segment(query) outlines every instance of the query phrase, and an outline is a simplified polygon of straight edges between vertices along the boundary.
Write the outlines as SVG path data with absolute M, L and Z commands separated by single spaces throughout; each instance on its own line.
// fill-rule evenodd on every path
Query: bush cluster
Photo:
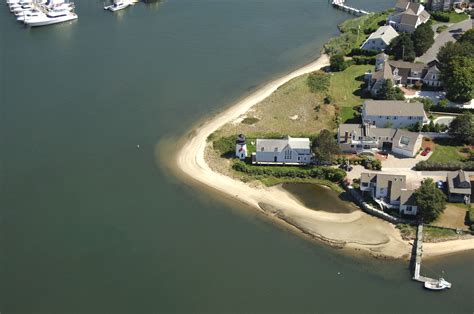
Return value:
M 321 71 L 317 71 L 310 74 L 309 75 L 307 79 L 307 84 L 312 92 L 314 93 L 327 91 L 329 87 L 330 83 L 330 76 L 327 74 Z
M 434 162 L 429 160 L 427 161 L 421 161 L 416 164 L 415 169 L 418 171 L 443 171 L 441 170 L 450 171 L 463 170 L 470 171 L 474 171 L 474 161 L 461 162 L 457 161 L 449 162 Z
M 441 22 L 446 22 L 446 23 L 450 21 L 450 17 L 448 13 L 444 12 L 436 11 L 432 12 L 431 13 L 431 17 L 435 20 Z
M 355 64 L 360 65 L 370 64 L 375 65 L 376 62 L 376 58 L 373 56 L 354 56 L 353 59 L 352 59 Z
M 375 56 L 379 53 L 377 50 L 369 49 L 353 48 L 349 54 L 347 55 L 350 56 L 366 56 L 370 57 L 371 56 Z
M 278 178 L 312 178 L 323 179 L 335 182 L 341 182 L 345 178 L 346 174 L 345 170 L 334 168 L 321 166 L 307 167 L 302 168 L 298 167 L 274 166 L 263 166 L 251 165 L 239 160 L 234 163 L 232 167 L 237 171 L 253 175 L 261 175 L 272 176 Z
M 360 165 L 364 166 L 365 169 L 374 170 L 380 170 L 382 169 L 382 165 L 380 161 L 374 158 L 367 156 L 360 156 L 362 157 L 348 159 L 344 157 L 340 157 L 335 160 L 336 165 L 337 164 L 343 164 L 349 162 L 349 164 L 354 165 Z
M 212 142 L 214 150 L 215 150 L 224 155 L 233 153 L 235 149 L 236 137 L 235 135 L 231 135 L 233 136 L 222 137 Z

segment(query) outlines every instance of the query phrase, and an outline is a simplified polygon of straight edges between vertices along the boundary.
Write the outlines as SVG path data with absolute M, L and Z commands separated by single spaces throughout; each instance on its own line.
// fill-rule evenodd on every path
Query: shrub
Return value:
M 213 141 L 213 148 L 217 151 L 223 155 L 233 154 L 235 149 L 235 146 L 236 136 L 234 135 L 226 137 L 222 137 L 218 139 Z
M 247 117 L 242 120 L 242 123 L 252 125 L 258 122 L 259 121 L 261 121 L 258 118 L 254 117 Z
M 474 169 L 474 162 L 469 161 L 467 162 L 460 162 L 456 161 L 450 162 L 435 162 L 431 161 L 427 160 L 429 161 L 421 161 L 416 164 L 415 169 L 418 171 L 440 171 L 444 170 L 449 171 L 454 171 L 462 169 L 468 171 L 473 171 Z
M 468 216 L 468 221 L 470 225 L 471 223 L 471 231 L 474 224 L 474 208 L 470 206 Z
M 437 33 L 441 33 L 447 29 L 449 27 L 446 25 L 442 25 L 438 27 L 437 27 L 436 31 Z
M 369 49 L 353 48 L 349 54 L 347 55 L 350 56 L 366 56 L 370 57 L 371 56 L 375 56 L 379 53 L 377 50 Z
M 249 165 L 242 161 L 238 160 L 232 166 L 234 170 L 252 175 L 259 175 L 272 176 L 278 178 L 310 178 L 323 179 L 335 182 L 341 182 L 346 176 L 346 172 L 341 169 L 328 167 L 324 166 L 306 167 L 271 166 L 267 166 Z
M 446 23 L 450 21 L 450 18 L 448 13 L 437 11 L 433 11 L 435 12 L 431 12 L 431 17 L 435 20 L 441 22 L 446 22 Z
M 314 93 L 327 91 L 329 87 L 330 83 L 330 76 L 327 74 L 321 71 L 317 71 L 310 74 L 307 79 L 307 84 L 312 92 Z
M 376 58 L 372 56 L 354 56 L 353 58 L 353 62 L 358 65 L 373 64 L 374 66 L 376 62 Z
M 326 95 L 324 99 L 324 104 L 328 104 L 332 103 L 333 99 L 331 96 L 332 95 Z
M 330 57 L 330 64 L 331 70 L 336 72 L 340 71 L 344 71 L 348 66 L 342 54 L 337 54 Z

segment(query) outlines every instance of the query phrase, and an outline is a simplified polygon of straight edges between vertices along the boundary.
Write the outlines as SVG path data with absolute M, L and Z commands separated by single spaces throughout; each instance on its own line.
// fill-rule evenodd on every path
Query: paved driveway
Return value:
M 423 55 L 416 59 L 416 61 L 420 61 L 424 63 L 427 63 L 435 59 L 440 48 L 446 43 L 450 41 L 456 41 L 455 37 L 459 36 L 462 33 L 472 28 L 472 21 L 469 19 L 464 21 L 454 24 L 447 29 L 436 37 L 433 46 Z
M 435 123 L 444 125 L 449 126 L 451 123 L 455 118 L 456 117 L 450 116 L 443 116 L 434 120 L 434 124 Z

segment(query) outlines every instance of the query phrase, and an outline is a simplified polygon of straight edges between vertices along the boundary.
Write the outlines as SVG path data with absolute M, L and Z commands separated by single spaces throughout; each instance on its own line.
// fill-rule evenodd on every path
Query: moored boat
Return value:
M 427 289 L 432 290 L 444 290 L 450 288 L 451 288 L 451 283 L 447 282 L 444 278 L 440 278 L 439 280 L 435 281 L 427 281 L 424 283 L 424 287 Z
M 128 0 L 114 0 L 114 3 L 111 5 L 103 7 L 105 8 L 103 9 L 111 11 L 113 12 L 121 10 L 126 8 L 131 5 L 131 2 Z

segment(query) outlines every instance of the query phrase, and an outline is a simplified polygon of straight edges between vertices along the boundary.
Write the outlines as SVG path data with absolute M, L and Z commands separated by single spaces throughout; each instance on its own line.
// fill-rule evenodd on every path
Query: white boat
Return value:
M 51 11 L 47 14 L 42 16 L 37 16 L 24 19 L 24 23 L 29 26 L 34 27 L 49 25 L 74 20 L 78 18 L 76 14 L 67 10 L 60 11 Z
M 121 10 L 126 8 L 131 5 L 130 1 L 126 0 L 114 0 L 114 2 L 112 5 L 106 6 L 104 8 L 105 10 L 109 10 L 113 12 Z
M 32 9 L 16 12 L 15 11 L 15 15 L 18 17 L 19 16 L 29 15 L 33 13 L 38 13 L 39 11 L 33 8 Z
M 447 282 L 445 279 L 441 277 L 438 281 L 434 281 L 434 282 L 427 281 L 424 283 L 424 287 L 427 289 L 432 290 L 442 290 L 446 289 L 451 288 L 451 283 Z
M 28 11 L 34 9 L 34 7 L 30 5 L 26 5 L 28 6 L 23 6 L 16 8 L 12 11 L 15 15 L 16 14 L 20 13 L 24 11 Z
M 27 19 L 35 17 L 44 16 L 46 15 L 41 12 L 35 12 L 31 11 L 33 12 L 24 13 L 24 14 L 17 17 L 17 21 L 24 22 L 26 18 Z

